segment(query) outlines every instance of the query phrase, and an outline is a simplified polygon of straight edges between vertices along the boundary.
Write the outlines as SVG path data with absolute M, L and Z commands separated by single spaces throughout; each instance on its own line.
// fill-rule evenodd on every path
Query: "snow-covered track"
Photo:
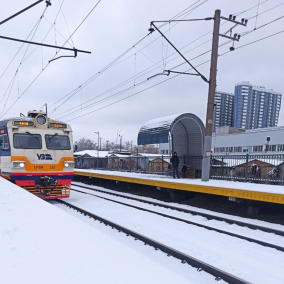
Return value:
M 187 220 L 170 215 L 151 210 L 126 203 L 115 200 L 100 196 L 90 193 L 86 193 L 86 192 L 73 189 L 72 190 L 80 193 L 85 194 L 91 195 L 96 197 L 102 199 L 119 204 L 133 208 L 150 213 L 151 213 L 164 217 L 196 226 L 201 227 L 208 230 L 212 230 L 222 234 L 224 234 L 251 242 L 253 242 L 263 246 L 272 248 L 284 252 L 284 247 L 269 243 L 259 240 L 248 237 L 243 235 L 237 234 L 216 228 L 195 222 Z
M 174 249 L 156 241 L 129 229 L 125 227 L 119 225 L 115 223 L 100 216 L 94 214 L 67 202 L 62 200 L 58 200 L 56 201 L 67 206 L 75 210 L 84 215 L 104 223 L 107 226 L 111 226 L 113 230 L 114 228 L 121 232 L 125 233 L 127 237 L 130 235 L 136 239 L 141 241 L 155 248 L 155 250 L 160 250 L 164 252 L 169 256 L 172 256 L 178 259 L 180 259 L 183 264 L 187 263 L 192 266 L 198 268 L 199 271 L 203 270 L 212 275 L 216 277 L 216 281 L 222 279 L 227 282 L 231 284 L 251 284 L 251 283 L 226 272 L 206 263 Z
M 246 227 L 247 227 L 254 230 L 259 230 L 264 232 L 271 233 L 276 234 L 274 235 L 284 236 L 284 231 L 279 230 L 258 225 L 233 219 L 231 219 L 224 217 L 218 216 L 211 214 L 201 212 L 182 208 L 165 204 L 164 204 L 157 202 L 150 201 L 136 197 L 133 197 L 124 195 L 117 193 L 114 191 L 111 192 L 98 189 L 92 187 L 84 186 L 80 185 L 75 182 L 72 182 L 72 185 L 94 191 L 119 197 L 125 198 L 131 200 L 137 201 L 148 204 L 174 210 L 181 212 L 188 213 L 194 215 L 198 215 L 206 218 L 209 220 L 214 220 L 221 221 L 225 222 L 229 224 L 235 224 L 239 226 Z

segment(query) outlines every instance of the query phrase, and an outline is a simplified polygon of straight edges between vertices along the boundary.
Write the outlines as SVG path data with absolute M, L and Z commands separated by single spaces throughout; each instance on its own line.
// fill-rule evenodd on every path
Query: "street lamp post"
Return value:
M 117 130 L 116 143 L 116 148 L 117 146 L 118 142 L 117 139 L 118 141 L 118 136 L 120 136 L 119 133 L 123 131 L 121 130 Z
M 94 133 L 98 135 L 98 145 L 97 143 L 98 147 L 98 151 L 99 149 L 99 147 L 100 143 L 99 145 L 100 140 L 99 135 L 99 131 L 95 132 Z
M 95 132 L 94 133 L 98 135 L 98 142 L 97 155 L 97 167 L 98 169 L 98 165 L 99 151 L 99 131 Z
M 102 145 L 101 140 L 104 138 L 100 137 L 100 150 L 101 152 L 101 147 Z
M 119 135 L 120 139 L 120 153 L 122 149 L 122 139 L 123 135 Z

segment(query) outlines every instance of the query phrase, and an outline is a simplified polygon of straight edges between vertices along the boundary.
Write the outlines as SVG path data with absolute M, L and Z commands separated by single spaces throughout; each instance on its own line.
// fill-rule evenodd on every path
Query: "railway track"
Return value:
M 182 261 L 180 262 L 186 265 L 186 263 L 192 266 L 197 268 L 198 272 L 203 270 L 208 273 L 214 276 L 216 280 L 223 280 L 231 284 L 251 284 L 251 283 L 215 267 L 181 252 L 165 245 L 152 239 L 145 236 L 113 222 L 102 217 L 87 211 L 74 205 L 62 200 L 58 200 L 56 201 L 68 207 L 75 210 L 84 215 L 99 221 L 110 227 L 126 234 L 126 236 L 131 236 L 137 240 L 143 241 L 145 245 L 149 245 L 155 248 L 155 250 L 160 250 L 167 254 L 167 256 L 172 256 Z
M 119 201 L 104 197 L 95 194 L 89 193 L 83 191 L 77 190 L 73 188 L 72 190 L 80 193 L 94 196 L 98 198 L 102 199 L 119 204 L 133 208 L 143 211 L 151 213 L 164 217 L 196 226 L 201 227 L 208 230 L 216 231 L 216 232 L 224 234 L 251 242 L 253 242 L 263 246 L 279 250 L 280 251 L 284 252 L 284 247 L 269 243 L 242 235 L 215 228 L 210 226 L 208 226 L 195 222 L 187 220 L 159 212 L 141 207 L 133 205 Z M 140 199 L 132 198 L 132 197 L 129 199 L 133 199 L 136 201 L 140 201 Z M 125 196 L 119 195 L 119 197 L 123 197 Z M 100 190 L 95 189 L 96 191 L 100 191 Z M 106 192 L 101 191 L 104 193 Z M 151 202 L 148 203 L 152 204 Z M 220 219 L 223 221 L 225 220 Z
M 249 223 L 223 217 L 197 211 L 195 211 L 191 209 L 186 209 L 174 206 L 163 204 L 158 202 L 150 201 L 136 197 L 132 197 L 117 193 L 114 191 L 111 192 L 98 189 L 86 186 L 83 186 L 78 184 L 72 181 L 72 185 L 83 188 L 98 192 L 115 196 L 141 202 L 143 203 L 161 207 L 168 209 L 176 210 L 177 211 L 187 213 L 194 215 L 198 215 L 206 218 L 209 220 L 214 220 L 221 221 L 225 222 L 229 224 L 235 224 L 242 227 L 247 227 L 254 230 L 260 230 L 269 233 L 273 233 L 280 236 L 284 236 L 284 231 L 279 230 L 262 226 Z

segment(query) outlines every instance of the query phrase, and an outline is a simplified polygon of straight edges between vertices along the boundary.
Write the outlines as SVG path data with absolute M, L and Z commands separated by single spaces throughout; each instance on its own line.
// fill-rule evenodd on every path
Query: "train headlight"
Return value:
M 25 168 L 25 162 L 13 162 L 13 168 L 18 168 L 22 169 Z
M 38 115 L 36 119 L 38 123 L 38 124 L 43 125 L 46 123 L 46 117 L 42 115 Z
M 75 163 L 73 162 L 65 162 L 64 165 L 65 168 L 74 168 L 75 167 Z

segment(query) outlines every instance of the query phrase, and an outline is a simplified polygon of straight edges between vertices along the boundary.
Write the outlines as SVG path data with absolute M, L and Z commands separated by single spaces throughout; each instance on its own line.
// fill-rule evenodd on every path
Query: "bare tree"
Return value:
M 84 138 L 82 138 L 75 142 L 75 145 L 77 145 L 77 149 L 78 151 L 89 150 L 94 150 L 95 148 L 95 144 L 93 140 Z
M 138 145 L 140 146 L 135 146 L 135 149 L 139 148 L 138 149 L 138 153 L 143 153 L 154 154 L 158 154 L 158 148 L 154 145 L 141 145 L 143 146 Z

